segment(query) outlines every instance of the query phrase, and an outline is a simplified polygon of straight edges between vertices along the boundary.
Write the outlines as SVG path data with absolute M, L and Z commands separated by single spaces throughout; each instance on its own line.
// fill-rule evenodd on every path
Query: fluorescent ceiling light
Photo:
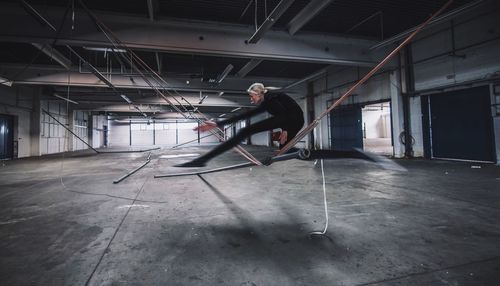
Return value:
M 232 64 L 228 64 L 228 65 L 219 77 L 218 76 L 217 83 L 221 83 L 234 67 Z
M 226 113 L 219 115 L 219 117 L 223 117 L 226 116 Z
M 74 104 L 79 104 L 78 102 L 74 101 L 59 95 L 55 93 L 53 93 L 53 97 L 54 96 L 61 99 Z
M 208 95 L 204 95 L 206 96 L 203 96 L 200 100 L 198 104 L 202 104 L 204 100 L 208 97 Z
M 120 96 L 128 103 L 130 104 L 133 102 L 125 95 L 121 94 Z
M 7 79 L 2 77 L 0 77 L 0 83 L 5 85 L 11 87 L 13 83 L 13 81 Z
M 94 51 L 111 52 L 113 52 L 126 53 L 127 51 L 123 49 L 111 48 L 93 47 L 83 47 L 84 49 Z
M 235 112 L 241 109 L 243 107 L 239 107 L 237 108 L 234 109 L 230 111 L 232 112 Z

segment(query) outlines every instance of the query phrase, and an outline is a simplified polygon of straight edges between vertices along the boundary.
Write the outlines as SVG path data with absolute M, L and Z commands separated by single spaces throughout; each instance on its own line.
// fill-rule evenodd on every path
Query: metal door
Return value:
M 13 120 L 12 116 L 4 115 L 0 115 L 0 159 L 13 158 Z
M 432 158 L 443 158 L 495 162 L 495 157 L 489 87 L 485 86 L 438 94 L 430 96 L 430 116 L 431 140 Z
M 361 107 L 359 106 L 350 106 L 336 109 L 330 113 L 330 123 L 332 144 L 331 145 L 333 150 L 344 151 L 352 150 L 354 148 L 363 148 L 362 118 Z

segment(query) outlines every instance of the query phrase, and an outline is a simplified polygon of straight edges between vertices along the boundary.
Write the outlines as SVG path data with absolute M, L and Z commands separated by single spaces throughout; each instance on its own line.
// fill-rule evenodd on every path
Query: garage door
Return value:
M 481 87 L 449 92 L 430 96 L 430 119 L 432 157 L 437 158 L 459 159 L 468 160 L 487 161 L 494 162 L 494 147 L 489 86 Z

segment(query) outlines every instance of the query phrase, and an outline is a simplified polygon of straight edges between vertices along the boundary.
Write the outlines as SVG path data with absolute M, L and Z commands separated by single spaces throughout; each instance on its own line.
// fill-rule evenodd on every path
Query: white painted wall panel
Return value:
M 265 131 L 251 136 L 251 141 L 252 145 L 267 146 L 269 146 L 269 142 L 270 138 L 269 131 Z M 250 123 L 255 123 L 265 119 L 269 116 L 267 113 L 263 113 L 251 118 Z
M 114 121 L 108 121 L 108 138 L 109 142 L 108 143 L 109 147 L 126 147 L 130 146 L 130 127 L 128 123 L 121 123 Z

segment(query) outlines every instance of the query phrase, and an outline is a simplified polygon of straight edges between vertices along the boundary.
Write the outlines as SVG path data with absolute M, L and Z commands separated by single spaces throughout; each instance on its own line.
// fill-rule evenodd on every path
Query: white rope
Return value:
M 323 193 L 324 203 L 325 221 L 325 225 L 323 231 L 316 231 L 310 232 L 310 235 L 325 235 L 328 227 L 329 222 L 328 207 L 326 193 L 326 183 L 324 169 L 324 164 L 323 159 L 320 159 L 321 166 L 322 180 Z M 322 136 L 322 131 L 321 124 L 320 122 L 319 127 L 319 128 L 320 149 L 322 149 L 323 145 Z M 315 166 L 317 162 L 316 160 L 315 164 Z

